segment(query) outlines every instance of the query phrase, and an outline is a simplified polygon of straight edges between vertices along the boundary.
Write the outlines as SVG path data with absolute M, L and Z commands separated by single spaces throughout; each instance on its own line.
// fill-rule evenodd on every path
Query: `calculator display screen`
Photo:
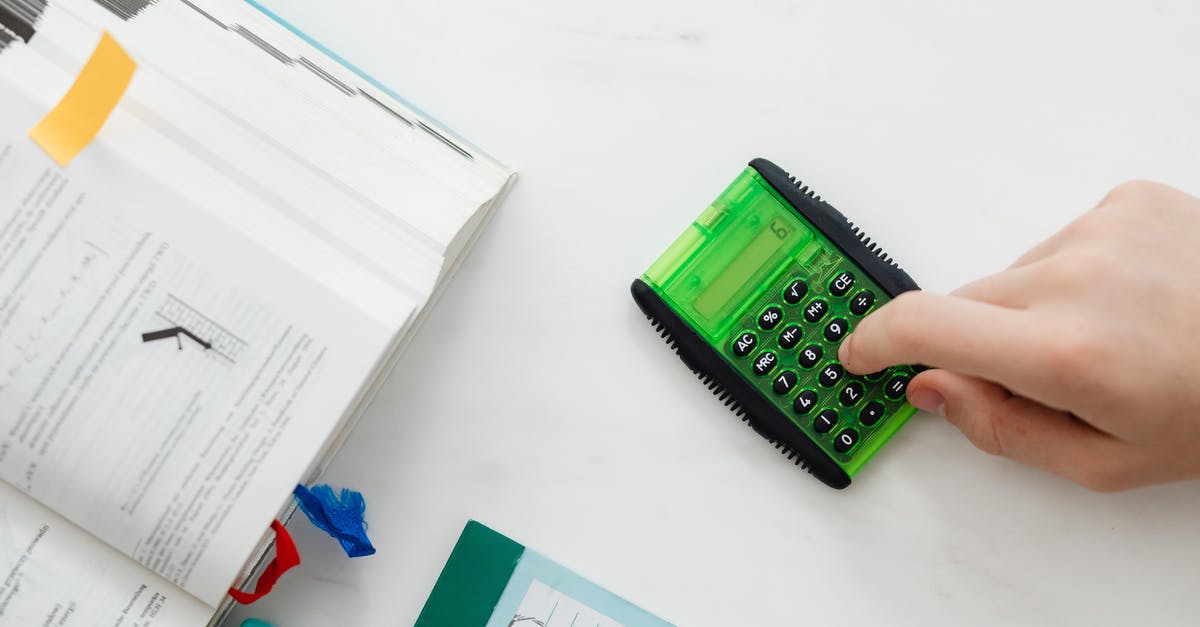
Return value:
M 661 286 L 665 295 L 696 329 L 713 341 L 723 340 L 728 328 L 773 278 L 814 235 L 795 213 L 752 179 L 745 177 L 738 180 L 703 214 L 689 228 L 647 274 Z

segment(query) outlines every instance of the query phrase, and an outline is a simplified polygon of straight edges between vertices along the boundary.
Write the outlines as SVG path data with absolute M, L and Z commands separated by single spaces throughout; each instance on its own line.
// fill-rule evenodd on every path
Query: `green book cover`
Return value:
M 674 627 L 551 560 L 472 520 L 467 523 L 416 623 L 416 627 Z

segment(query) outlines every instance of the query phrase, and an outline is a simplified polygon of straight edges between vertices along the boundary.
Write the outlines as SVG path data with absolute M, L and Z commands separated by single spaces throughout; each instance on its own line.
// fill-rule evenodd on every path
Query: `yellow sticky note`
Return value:
M 120 45 L 106 32 L 102 36 L 99 44 L 69 90 L 55 108 L 30 131 L 30 137 L 42 147 L 60 166 L 66 167 L 74 157 L 93 140 L 124 93 L 136 68 L 136 64 Z

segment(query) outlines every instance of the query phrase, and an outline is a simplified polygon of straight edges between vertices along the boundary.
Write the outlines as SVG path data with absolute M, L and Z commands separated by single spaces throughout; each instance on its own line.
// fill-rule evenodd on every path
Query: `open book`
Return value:
M 271 542 L 269 523 L 286 512 L 294 484 L 312 481 L 341 442 L 514 174 L 255 5 L 231 0 L 0 0 L 0 452 L 0 625 L 127 626 L 204 625 L 219 616 L 231 585 L 242 585 Z M 58 167 L 27 135 L 67 89 L 106 29 L 139 64 L 132 83 L 96 139 L 66 168 Z

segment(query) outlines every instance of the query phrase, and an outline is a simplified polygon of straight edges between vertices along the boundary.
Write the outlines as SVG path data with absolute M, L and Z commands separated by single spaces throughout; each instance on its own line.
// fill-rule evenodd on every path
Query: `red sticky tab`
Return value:
M 229 593 L 234 600 L 242 604 L 251 604 L 269 593 L 275 584 L 286 571 L 300 564 L 300 557 L 293 541 L 283 524 L 276 520 L 270 524 L 275 533 L 275 557 L 264 570 L 257 582 L 253 592 L 244 592 L 231 587 Z

